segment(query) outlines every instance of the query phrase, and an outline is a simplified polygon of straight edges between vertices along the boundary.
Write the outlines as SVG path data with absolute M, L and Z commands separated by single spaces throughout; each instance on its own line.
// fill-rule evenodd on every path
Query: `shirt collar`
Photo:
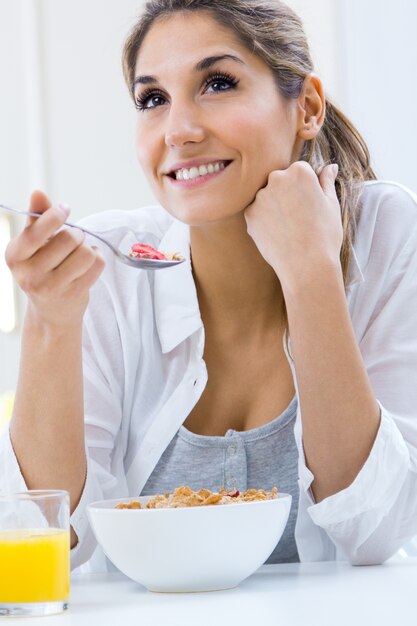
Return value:
M 155 321 L 163 353 L 169 352 L 201 327 L 202 323 L 194 280 L 192 276 L 190 254 L 190 235 L 189 226 L 175 219 L 159 243 L 159 249 L 168 252 L 178 252 L 185 257 L 186 261 L 177 266 L 164 270 L 158 270 L 154 272 Z
M 191 269 L 190 250 L 190 233 L 188 225 L 175 219 L 163 237 L 159 246 L 160 250 L 170 252 L 179 252 L 186 258 L 185 262 L 173 268 L 155 271 L 154 276 L 155 310 L 155 320 L 163 354 L 169 352 L 202 327 L 202 322 L 196 289 Z M 364 277 L 354 248 L 352 245 L 346 288 L 364 282 Z

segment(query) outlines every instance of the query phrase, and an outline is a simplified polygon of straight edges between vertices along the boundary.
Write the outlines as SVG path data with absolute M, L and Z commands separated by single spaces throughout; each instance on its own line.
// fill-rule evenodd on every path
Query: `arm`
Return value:
M 10 426 L 11 441 L 28 489 L 66 489 L 70 494 L 70 504 L 71 512 L 75 509 L 83 489 L 86 473 L 84 436 L 81 349 L 81 329 L 79 325 L 62 330 L 45 328 L 35 319 L 29 308 L 24 324 L 19 378 L 13 415 Z M 77 537 L 71 527 L 71 548 L 77 543 Z
M 250 229 L 256 236 L 264 256 L 277 272 L 286 298 L 295 371 L 299 388 L 301 421 L 297 422 L 295 433 L 300 455 L 300 501 L 302 512 L 298 538 L 302 543 L 303 559 L 323 559 L 320 545 L 336 546 L 337 554 L 355 563 L 378 563 L 389 557 L 417 531 L 417 500 L 415 496 L 417 435 L 416 421 L 417 389 L 414 376 L 417 369 L 416 317 L 411 313 L 417 307 L 417 253 L 416 200 L 391 185 L 371 193 L 358 236 L 365 255 L 367 281 L 355 290 L 349 314 L 344 298 L 337 256 L 341 234 L 336 224 L 331 191 L 325 170 L 319 181 L 325 194 L 316 193 L 315 181 L 303 163 L 278 174 L 274 200 L 279 198 L 278 217 L 261 229 L 262 221 L 270 221 L 273 206 L 264 193 L 261 197 L 260 216 L 250 215 Z M 323 543 L 313 528 L 324 530 Z M 314 546 L 305 541 L 304 537 L 316 542 Z M 316 503 L 311 496 L 313 486 Z
M 307 491 L 311 476 L 301 459 L 301 481 L 304 506 L 308 506 L 308 517 L 326 532 L 343 557 L 356 564 L 382 563 L 417 533 L 417 500 L 416 495 L 417 467 L 417 437 L 416 418 L 417 396 L 416 374 L 417 370 L 417 320 L 411 312 L 417 308 L 417 230 L 415 224 L 416 206 L 408 206 L 413 209 L 414 216 L 408 230 L 402 229 L 405 235 L 411 234 L 409 238 L 391 247 L 386 246 L 383 239 L 378 243 L 384 249 L 383 264 L 373 244 L 374 255 L 367 261 L 366 282 L 357 288 L 351 312 L 358 334 L 359 347 L 373 389 L 381 409 L 381 421 L 377 436 L 366 462 L 353 483 L 347 488 L 314 505 Z M 400 208 L 403 219 L 407 220 L 407 206 L 401 203 L 401 196 L 394 199 L 394 216 Z M 391 226 L 391 242 L 396 236 L 395 228 Z
M 113 291 L 108 289 L 104 281 L 99 280 L 92 289 L 89 306 L 84 316 L 83 333 L 83 429 L 84 433 L 83 448 L 85 452 L 86 472 L 82 477 L 82 485 L 79 502 L 76 507 L 72 505 L 70 523 L 73 535 L 77 541 L 76 546 L 72 541 L 71 560 L 71 568 L 77 567 L 87 561 L 92 555 L 97 544 L 89 524 L 86 510 L 89 503 L 98 500 L 128 496 L 128 491 L 123 464 L 124 449 L 122 440 L 119 436 L 122 426 L 122 410 L 125 385 L 124 358 L 117 317 L 112 301 Z M 0 491 L 22 491 L 28 488 L 10 441 L 9 431 L 5 430 L 0 438 Z M 60 440 L 66 441 L 67 426 L 61 429 Z M 132 349 L 136 357 L 140 352 L 139 341 Z M 37 454 L 33 445 L 31 452 Z M 52 468 L 56 474 L 57 468 Z M 54 475 L 50 480 L 55 481 Z M 55 482 L 47 486 L 54 486 Z M 96 563 L 96 567 L 103 566 Z
M 358 474 L 368 455 L 375 439 L 379 424 L 379 409 L 356 342 L 347 306 L 339 257 L 343 234 L 338 201 L 334 186 L 335 174 L 330 167 L 324 169 L 319 180 L 310 166 L 305 163 L 295 162 L 286 171 L 275 171 L 270 174 L 267 187 L 259 191 L 253 204 L 245 212 L 248 230 L 264 257 L 274 269 L 280 281 L 285 301 L 298 386 L 303 428 L 303 444 L 308 465 L 314 475 L 313 491 L 317 502 L 348 486 Z
M 368 457 L 376 437 L 380 422 L 380 412 L 354 333 L 348 310 L 340 266 L 324 263 L 306 270 L 284 294 L 287 307 L 291 344 L 297 379 L 303 428 L 303 446 L 307 464 L 314 476 L 312 491 L 317 502 L 346 488 L 353 482 Z
M 61 488 L 70 491 L 71 511 L 76 507 L 83 489 L 86 473 L 84 433 L 81 349 L 82 321 L 88 298 L 89 287 L 96 281 L 105 264 L 99 254 L 84 244 L 84 235 L 79 231 L 59 230 L 69 213 L 51 206 L 44 194 L 36 193 L 32 197 L 31 210 L 45 214 L 37 220 L 29 220 L 23 232 L 9 244 L 6 260 L 18 283 L 26 293 L 29 299 L 22 341 L 22 357 L 15 405 L 10 427 L 10 436 L 21 472 L 29 489 Z M 77 539 L 72 531 L 71 546 L 75 545 Z

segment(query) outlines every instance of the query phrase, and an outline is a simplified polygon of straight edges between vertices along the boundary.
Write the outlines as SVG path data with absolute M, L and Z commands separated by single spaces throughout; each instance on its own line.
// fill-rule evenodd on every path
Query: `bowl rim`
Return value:
M 87 509 L 98 511 L 112 511 L 118 514 L 135 514 L 140 513 L 153 514 L 156 512 L 167 512 L 171 513 L 178 510 L 185 511 L 211 510 L 228 509 L 238 507 L 244 504 L 249 505 L 263 505 L 272 503 L 276 503 L 281 500 L 292 499 L 292 495 L 284 492 L 278 492 L 277 498 L 266 500 L 260 500 L 249 502 L 243 502 L 229 503 L 226 505 L 206 505 L 190 507 L 161 508 L 149 509 L 145 508 L 141 509 L 118 509 L 114 507 L 118 503 L 124 503 L 134 501 L 140 501 L 146 499 L 146 501 L 155 495 L 131 496 L 123 498 L 99 500 L 88 504 Z

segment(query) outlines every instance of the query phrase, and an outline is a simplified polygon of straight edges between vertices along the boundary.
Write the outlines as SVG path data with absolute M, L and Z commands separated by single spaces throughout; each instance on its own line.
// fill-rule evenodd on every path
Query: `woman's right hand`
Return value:
M 28 313 L 32 314 L 38 322 L 49 327 L 60 328 L 81 323 L 88 302 L 89 290 L 104 269 L 104 260 L 98 250 L 89 246 L 84 243 L 85 236 L 82 231 L 70 228 L 59 230 L 69 215 L 69 209 L 53 207 L 44 193 L 37 191 L 31 195 L 30 211 L 44 214 L 39 218 L 29 218 L 23 231 L 10 242 L 6 250 L 6 262 L 18 284 L 28 297 Z

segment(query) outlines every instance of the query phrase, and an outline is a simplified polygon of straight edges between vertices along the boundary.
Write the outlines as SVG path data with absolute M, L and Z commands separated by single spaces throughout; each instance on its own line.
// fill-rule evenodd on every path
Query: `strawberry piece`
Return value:
M 135 243 L 132 247 L 132 256 L 138 258 L 145 258 L 157 260 L 166 260 L 166 256 L 161 252 L 149 245 L 140 243 Z
M 234 491 L 236 492 L 226 494 L 227 496 L 232 497 L 238 497 L 240 494 L 239 490 Z

